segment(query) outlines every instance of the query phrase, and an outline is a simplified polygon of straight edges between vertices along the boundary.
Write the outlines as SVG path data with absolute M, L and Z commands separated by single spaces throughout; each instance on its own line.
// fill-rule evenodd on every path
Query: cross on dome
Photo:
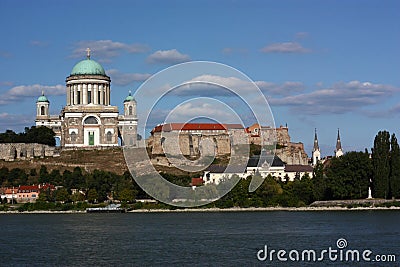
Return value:
M 88 48 L 86 49 L 87 55 L 87 59 L 90 59 L 90 52 L 91 52 L 90 48 Z

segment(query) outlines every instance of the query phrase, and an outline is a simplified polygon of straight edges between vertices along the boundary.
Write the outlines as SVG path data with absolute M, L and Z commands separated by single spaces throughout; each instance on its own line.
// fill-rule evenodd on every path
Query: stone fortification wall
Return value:
M 308 165 L 308 155 L 305 153 L 304 149 L 304 145 L 301 143 L 289 143 L 287 146 L 279 149 L 276 149 L 276 155 L 283 161 L 287 164 L 292 165 Z
M 41 144 L 33 143 L 2 143 L 0 146 L 0 159 L 8 161 L 21 160 L 32 159 L 30 158 L 39 157 L 41 158 L 46 157 L 52 157 L 58 155 L 55 151 L 55 147 L 50 146 Z

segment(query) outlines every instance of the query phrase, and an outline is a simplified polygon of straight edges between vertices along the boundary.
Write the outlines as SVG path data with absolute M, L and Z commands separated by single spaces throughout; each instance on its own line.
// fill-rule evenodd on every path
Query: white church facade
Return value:
M 55 132 L 56 136 L 60 141 L 60 146 L 64 148 L 73 147 L 110 147 L 122 145 L 123 146 L 137 146 L 137 126 L 136 101 L 130 93 L 124 101 L 124 111 L 123 116 L 119 114 L 118 106 L 111 106 L 111 79 L 106 74 L 103 67 L 97 62 L 90 58 L 90 51 L 88 48 L 87 53 L 87 58 L 77 63 L 73 68 L 70 74 L 66 79 L 66 105 L 57 116 L 49 115 L 49 109 L 50 103 L 44 93 L 37 99 L 36 106 L 36 126 L 43 126 L 50 127 Z

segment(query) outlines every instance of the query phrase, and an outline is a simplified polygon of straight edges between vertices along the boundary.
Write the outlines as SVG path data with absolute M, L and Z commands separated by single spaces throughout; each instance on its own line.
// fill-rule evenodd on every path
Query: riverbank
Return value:
M 255 208 L 257 207 L 249 208 L 238 208 L 240 207 L 222 209 L 218 208 L 196 208 L 174 209 L 142 209 L 130 210 L 126 213 L 168 213 L 203 212 L 263 212 L 284 211 L 293 212 L 316 211 L 374 211 L 378 210 L 380 211 L 384 210 L 391 211 L 400 211 L 400 207 L 354 207 L 354 208 L 335 206 L 329 207 L 269 207 Z M 37 211 L 0 211 L 0 214 L 87 214 L 86 211 L 73 210 L 61 211 L 35 210 Z

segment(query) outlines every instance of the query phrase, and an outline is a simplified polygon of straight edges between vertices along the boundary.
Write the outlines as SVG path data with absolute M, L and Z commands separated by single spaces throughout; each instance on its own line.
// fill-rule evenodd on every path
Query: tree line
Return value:
M 261 186 L 254 192 L 248 192 L 249 185 L 252 177 L 240 180 L 233 189 L 219 200 L 208 205 L 208 207 L 256 207 L 279 206 L 306 206 L 317 200 L 363 199 L 368 197 L 368 188 L 372 188 L 373 198 L 400 198 L 400 151 L 396 136 L 385 131 L 380 131 L 375 138 L 371 155 L 366 148 L 363 152 L 352 151 L 336 158 L 332 158 L 326 164 L 319 163 L 315 166 L 312 174 L 306 174 L 290 182 L 283 182 L 271 176 L 265 178 Z M 50 183 L 61 187 L 53 192 L 46 192 L 40 195 L 39 201 L 48 202 L 73 202 L 86 201 L 90 203 L 102 202 L 110 198 L 128 203 L 133 202 L 137 199 L 150 198 L 136 183 L 129 172 L 119 175 L 114 173 L 97 170 L 90 173 L 85 173 L 77 166 L 72 172 L 67 170 L 62 173 L 58 170 L 49 171 L 43 165 L 38 172 L 34 168 L 27 172 L 20 169 L 9 170 L 4 167 L 0 169 L 0 185 L 9 187 L 29 184 Z M 161 173 L 169 182 L 183 186 L 189 186 L 192 177 L 188 175 L 184 176 L 178 176 L 165 173 Z M 72 194 L 74 188 L 84 193 Z
M 47 127 L 41 126 L 37 127 L 33 126 L 30 128 L 25 126 L 24 132 L 19 133 L 15 133 L 15 132 L 11 130 L 7 130 L 3 133 L 0 133 L 0 143 L 36 143 L 43 144 L 51 146 L 55 146 L 56 144 L 55 138 L 55 134 L 53 130 Z

